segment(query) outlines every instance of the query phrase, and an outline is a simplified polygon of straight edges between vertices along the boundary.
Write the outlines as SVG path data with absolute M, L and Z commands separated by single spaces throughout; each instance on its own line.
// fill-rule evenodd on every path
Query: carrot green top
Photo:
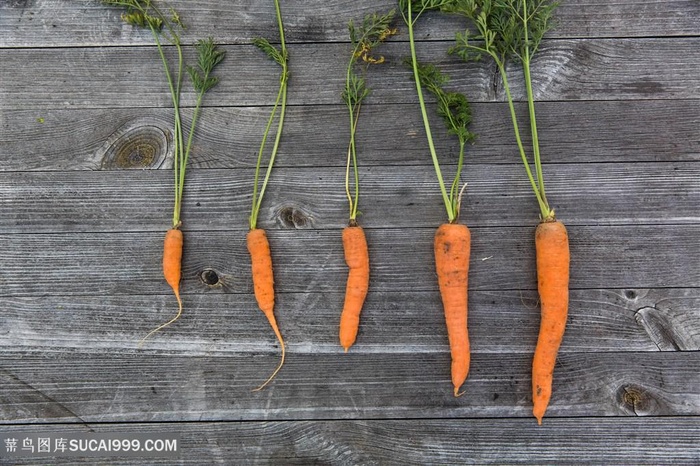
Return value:
M 477 32 L 466 31 L 457 35 L 456 44 L 450 51 L 467 61 L 478 61 L 484 56 L 491 57 L 499 69 L 508 101 L 517 144 L 528 177 L 540 207 L 542 220 L 554 220 L 554 210 L 550 208 L 546 196 L 541 161 L 530 66 L 531 60 L 538 48 L 544 35 L 552 26 L 552 14 L 558 4 L 550 0 L 443 0 L 440 7 L 442 11 L 459 14 L 471 20 Z M 515 59 L 522 64 L 528 104 L 535 172 L 534 177 L 524 149 L 505 68 L 508 59 Z
M 277 97 L 264 131 L 258 154 L 254 178 L 251 214 L 249 218 L 249 225 L 251 230 L 256 229 L 258 216 L 264 194 L 280 144 L 286 110 L 287 98 L 287 85 L 289 76 L 288 63 L 288 53 L 285 40 L 284 29 L 280 7 L 278 0 L 274 0 L 277 21 L 280 39 L 280 48 L 275 47 L 266 38 L 256 38 L 252 43 L 267 54 L 269 58 L 281 66 L 280 83 Z M 262 184 L 258 185 L 263 155 L 269 133 L 274 120 L 278 115 L 277 131 Z
M 186 168 L 192 144 L 196 124 L 204 95 L 219 82 L 218 77 L 211 76 L 214 69 L 223 59 L 226 52 L 218 50 L 212 38 L 198 41 L 196 45 L 197 55 L 197 66 L 184 66 L 182 47 L 179 32 L 183 27 L 178 13 L 170 7 L 167 15 L 151 0 L 103 0 L 105 4 L 112 6 L 125 7 L 127 11 L 122 14 L 122 20 L 131 25 L 150 29 L 159 52 L 168 83 L 174 110 L 174 156 L 173 167 L 175 183 L 175 197 L 173 219 L 173 227 L 178 228 L 181 223 L 180 217 Z M 180 98 L 184 68 L 188 72 L 197 95 L 192 121 L 186 139 L 183 129 L 180 111 Z M 174 74 L 171 69 L 162 47 L 161 36 L 175 46 L 177 51 L 177 59 Z

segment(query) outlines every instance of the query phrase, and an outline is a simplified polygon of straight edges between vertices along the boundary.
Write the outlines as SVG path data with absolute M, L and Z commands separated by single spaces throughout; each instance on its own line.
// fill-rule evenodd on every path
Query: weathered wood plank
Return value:
M 174 298 L 169 295 L 125 296 L 70 296 L 1 297 L 0 347 L 4 351 L 24 350 L 32 353 L 70 351 L 107 355 L 134 349 L 138 339 L 174 314 Z M 620 289 L 614 290 L 572 290 L 567 330 L 561 353 L 596 352 L 700 351 L 700 289 Z M 226 355 L 235 352 L 269 351 L 274 341 L 267 322 L 258 311 L 253 295 L 205 293 L 186 297 L 184 314 L 179 321 L 148 341 L 147 348 L 171 355 L 196 356 Z M 375 292 L 372 288 L 364 307 L 359 337 L 351 353 L 446 353 L 448 346 L 441 303 L 437 291 Z M 472 353 L 532 353 L 539 329 L 539 310 L 536 291 L 472 291 L 469 297 L 469 330 Z M 340 291 L 325 293 L 276 293 L 277 318 L 290 354 L 340 354 L 337 329 L 344 294 Z M 210 272 L 202 277 L 213 289 L 224 285 Z
M 0 271 L 0 292 L 2 296 L 52 295 L 159 294 L 168 290 L 161 273 L 163 233 L 146 232 L 142 233 L 85 233 L 0 235 L 0 254 L 4 264 Z M 659 225 L 655 226 L 576 226 L 569 228 L 572 257 L 571 289 L 602 288 L 700 287 L 700 225 Z M 276 287 L 279 292 L 335 292 L 346 279 L 347 271 L 343 258 L 339 230 L 271 230 L 269 234 L 276 271 Z M 533 227 L 472 228 L 472 256 L 469 287 L 474 290 L 530 290 L 535 288 Z M 367 231 L 372 265 L 374 291 L 431 291 L 436 289 L 432 249 L 434 228 L 372 229 Z M 249 258 L 245 244 L 245 229 L 227 232 L 186 232 L 183 262 L 183 289 L 185 294 L 208 291 L 199 278 L 202 271 L 214 269 L 227 285 L 218 292 L 251 292 Z
M 150 33 L 123 25 L 119 18 L 119 10 L 105 7 L 94 0 L 80 0 L 68 2 L 53 2 L 49 0 L 35 0 L 30 2 L 18 1 L 0 4 L 0 47 L 46 47 L 83 45 L 136 45 L 151 44 Z M 697 20 L 700 12 L 697 2 L 690 0 L 628 0 L 604 3 L 593 0 L 576 0 L 562 3 L 556 13 L 558 25 L 549 35 L 555 37 L 634 37 L 698 35 Z M 194 4 L 185 0 L 168 1 L 178 11 L 188 27 L 183 36 L 188 43 L 215 30 L 215 38 L 222 43 L 248 43 L 252 37 L 268 36 L 276 30 L 272 2 L 258 2 L 201 0 Z M 347 41 L 346 21 L 360 19 L 368 13 L 396 8 L 396 2 L 375 0 L 359 2 L 345 0 L 317 1 L 286 0 L 283 7 L 287 40 L 294 42 L 326 42 Z M 460 18 L 430 13 L 420 23 L 417 32 L 420 39 L 451 39 L 455 32 L 464 28 L 465 24 Z M 398 25 L 404 29 L 400 19 Z
M 0 174 L 0 231 L 12 233 L 163 231 L 172 215 L 172 174 L 167 170 L 130 170 L 114 172 L 33 172 Z M 628 164 L 559 164 L 545 166 L 549 201 L 567 225 L 700 224 L 700 168 L 693 162 L 679 163 L 637 163 L 632 174 Z M 432 165 L 408 167 L 374 167 L 361 170 L 361 223 L 368 228 L 431 228 L 445 221 L 446 215 Z M 278 168 L 267 191 L 268 199 L 260 216 L 260 225 L 269 228 L 304 229 L 338 229 L 347 225 L 347 202 L 344 190 L 344 168 L 334 167 L 308 169 Z M 469 184 L 461 208 L 461 220 L 472 227 L 531 225 L 538 217 L 537 205 L 522 167 L 518 165 L 468 165 L 462 179 Z M 245 227 L 250 208 L 253 173 L 252 169 L 232 170 L 189 170 L 182 217 L 189 230 L 239 230 Z M 442 174 L 451 177 L 455 167 L 445 165 Z
M 672 419 L 666 418 L 602 418 L 550 419 L 538 428 L 533 428 L 531 421 L 524 419 L 449 419 L 413 420 L 313 421 L 184 423 L 178 425 L 154 423 L 104 424 L 88 424 L 97 433 L 163 433 L 180 435 L 178 464 L 216 464 L 222 462 L 241 464 L 423 465 L 428 464 L 579 464 L 583 463 L 615 465 L 697 464 L 700 460 L 697 444 L 700 428 L 696 418 L 678 417 Z M 10 426 L 6 431 L 27 435 L 38 432 L 42 428 L 49 432 L 84 433 L 88 427 L 72 424 L 58 424 L 49 426 Z M 52 464 L 115 464 L 115 458 L 75 458 L 43 457 L 35 456 L 32 461 L 18 459 L 15 464 L 34 464 L 38 460 Z M 140 465 L 144 459 L 119 457 L 119 465 Z M 148 459 L 149 464 L 174 464 L 172 459 Z
M 271 385 L 261 392 L 252 391 L 278 363 L 279 353 L 272 347 L 269 352 L 196 357 L 159 355 L 150 350 L 123 350 L 115 354 L 97 355 L 80 353 L 5 351 L 0 358 L 0 413 L 6 422 L 149 422 L 207 420 L 263 420 L 470 417 L 531 417 L 531 354 L 473 354 L 464 397 L 454 398 L 449 377 L 449 354 L 409 353 L 288 354 L 284 367 Z M 679 416 L 700 414 L 700 360 L 694 352 L 656 353 L 563 353 L 558 357 L 552 398 L 547 414 L 549 418 L 577 416 Z
M 0 106 L 4 109 L 27 109 L 165 107 L 171 106 L 168 90 L 155 47 L 98 48 L 20 49 L 0 49 Z M 538 100 L 597 100 L 697 99 L 700 94 L 700 80 L 695 63 L 700 62 L 700 38 L 677 39 L 561 40 L 544 43 L 533 64 L 534 97 Z M 289 104 L 294 105 L 337 104 L 342 87 L 348 52 L 346 44 L 292 44 L 290 50 Z M 268 105 L 273 102 L 278 82 L 278 66 L 251 45 L 226 46 L 227 58 L 221 63 L 219 73 L 224 78 L 207 99 L 206 105 L 229 106 Z M 433 61 L 452 76 L 452 87 L 466 92 L 472 101 L 503 101 L 505 96 L 501 85 L 494 89 L 495 75 L 490 63 L 467 64 L 445 53 L 451 42 L 434 41 L 420 44 L 419 59 Z M 367 103 L 391 104 L 417 101 L 409 70 L 402 63 L 402 58 L 409 53 L 405 43 L 390 43 L 384 47 L 387 63 L 372 70 L 371 86 L 374 90 Z M 511 86 L 515 99 L 522 99 L 525 93 L 519 78 L 512 77 Z M 194 93 L 185 91 L 181 103 L 186 106 L 194 104 Z M 193 49 L 187 48 L 186 56 L 192 58 Z M 514 66 L 511 73 L 521 73 Z
M 4 119 L 0 136 L 0 171 L 55 170 L 84 170 L 170 167 L 163 159 L 171 148 L 172 111 L 166 108 L 151 109 L 56 110 L 0 110 L 0 119 Z M 645 100 L 641 101 L 540 102 L 537 107 L 542 157 L 545 163 L 684 161 L 700 160 L 700 133 L 697 129 L 700 118 L 700 107 L 697 100 Z M 431 165 L 418 105 L 402 104 L 393 106 L 369 105 L 364 108 L 357 137 L 361 166 L 412 165 Z M 236 168 L 253 166 L 269 109 L 265 107 L 206 108 L 200 120 L 190 163 L 193 168 Z M 347 109 L 341 105 L 291 107 L 288 111 L 284 136 L 276 167 L 344 166 L 348 130 Z M 503 103 L 475 103 L 472 107 L 474 119 L 471 130 L 479 136 L 477 142 L 468 148 L 467 163 L 519 163 L 517 148 L 508 119 L 507 105 Z M 456 158 L 455 139 L 446 135 L 440 122 L 434 119 L 433 131 L 438 154 Z M 519 105 L 523 119 L 526 109 Z M 189 111 L 184 120 L 189 123 Z

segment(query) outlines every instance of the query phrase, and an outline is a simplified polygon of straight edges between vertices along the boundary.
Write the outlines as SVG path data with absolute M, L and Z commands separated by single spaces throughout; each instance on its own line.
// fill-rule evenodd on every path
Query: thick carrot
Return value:
M 343 231 L 342 236 L 346 263 L 349 268 L 344 305 L 341 316 L 339 334 L 340 342 L 346 352 L 355 342 L 358 330 L 361 311 L 368 291 L 369 283 L 369 259 L 367 242 L 363 229 L 359 226 L 348 226 Z
M 251 257 L 252 273 L 252 278 L 256 300 L 261 310 L 267 318 L 281 346 L 282 355 L 279 365 L 269 378 L 260 386 L 253 391 L 259 390 L 266 386 L 275 376 L 282 366 L 285 358 L 285 345 L 274 316 L 274 307 L 275 303 L 273 270 L 269 243 L 265 231 L 257 228 L 249 231 L 247 235 L 247 245 L 249 253 Z
M 558 221 L 546 221 L 539 224 L 535 233 L 537 264 L 538 286 L 541 305 L 541 319 L 539 335 L 534 355 L 532 370 L 533 413 L 540 425 L 551 397 L 553 373 L 558 351 L 563 338 L 568 312 L 568 294 L 570 256 L 567 231 L 564 225 Z
M 176 321 L 182 315 L 182 304 L 179 292 L 179 286 L 181 278 L 181 262 L 183 250 L 183 232 L 178 228 L 172 228 L 166 232 L 164 241 L 163 264 L 163 273 L 166 281 L 172 288 L 178 303 L 178 312 L 171 320 L 163 324 L 152 330 L 140 341 L 139 346 L 143 344 L 145 340 L 155 333 Z
M 459 389 L 466 379 L 468 374 L 470 361 L 470 351 L 467 327 L 467 319 L 468 309 L 467 304 L 468 276 L 470 252 L 470 231 L 465 225 L 455 224 L 442 224 L 435 233 L 434 248 L 437 276 L 444 309 L 452 360 L 451 367 L 452 382 L 454 387 L 454 396 L 460 396 Z

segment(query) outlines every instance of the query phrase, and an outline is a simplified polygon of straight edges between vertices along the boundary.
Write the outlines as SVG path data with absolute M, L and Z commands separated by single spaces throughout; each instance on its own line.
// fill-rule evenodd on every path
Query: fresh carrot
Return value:
M 247 236 L 247 244 L 249 253 L 251 257 L 252 277 L 255 295 L 258 305 L 267 318 L 281 346 L 282 355 L 279 365 L 269 378 L 254 391 L 261 390 L 272 380 L 279 371 L 284 363 L 286 351 L 285 344 L 275 319 L 274 312 L 274 289 L 273 270 L 269 243 L 265 231 L 257 227 L 258 216 L 264 195 L 279 147 L 282 134 L 287 103 L 287 86 L 289 74 L 288 63 L 288 52 L 285 41 L 284 30 L 279 0 L 274 0 L 280 40 L 280 47 L 273 46 L 266 38 L 257 38 L 252 42 L 282 68 L 280 77 L 278 94 L 265 128 L 258 153 L 254 176 L 251 214 L 249 218 L 249 232 Z M 268 136 L 276 117 L 278 117 L 276 134 L 263 181 L 259 183 L 262 162 Z
M 551 396 L 553 373 L 558 350 L 562 341 L 567 318 L 569 265 L 570 255 L 566 230 L 563 224 L 556 220 L 554 211 L 550 206 L 546 196 L 535 111 L 534 97 L 530 67 L 532 58 L 538 49 L 544 35 L 551 27 L 551 17 L 559 2 L 552 0 L 504 0 L 497 2 L 482 0 L 471 2 L 449 0 L 440 8 L 444 11 L 460 14 L 472 20 L 476 30 L 457 35 L 457 44 L 450 50 L 467 61 L 476 61 L 487 55 L 494 61 L 500 73 L 509 107 L 511 119 L 520 156 L 540 209 L 540 223 L 536 230 L 536 246 L 538 285 L 541 305 L 541 323 L 532 366 L 533 413 L 540 425 Z M 527 99 L 534 166 L 534 175 L 524 148 L 506 71 L 506 63 L 512 59 L 521 63 Z
M 204 95 L 219 82 L 219 78 L 212 75 L 213 70 L 224 58 L 225 52 L 218 50 L 212 38 L 197 41 L 195 48 L 197 52 L 197 66 L 185 66 L 180 35 L 183 26 L 177 12 L 170 7 L 167 15 L 151 0 L 103 0 L 108 5 L 127 8 L 120 18 L 130 25 L 150 29 L 158 50 L 168 84 L 174 112 L 174 124 L 173 139 L 174 143 L 173 158 L 174 186 L 175 196 L 173 215 L 173 226 L 166 234 L 164 243 L 163 272 L 167 282 L 174 291 L 178 304 L 178 311 L 175 317 L 151 331 L 140 341 L 139 346 L 153 334 L 176 321 L 182 315 L 182 303 L 179 294 L 179 284 L 181 276 L 181 263 L 183 243 L 183 235 L 181 229 L 181 211 L 186 169 L 192 145 L 196 125 Z M 188 73 L 197 96 L 189 131 L 186 136 L 182 123 L 180 101 L 184 69 Z M 163 39 L 169 41 L 177 51 L 176 72 L 172 70 L 162 44 Z
M 341 315 L 339 335 L 341 344 L 346 352 L 354 344 L 358 331 L 361 311 L 369 288 L 369 257 L 366 236 L 361 226 L 349 226 L 343 229 L 342 237 L 346 264 L 349 268 L 344 305 Z
M 468 376 L 470 361 L 470 350 L 467 326 L 467 314 L 468 276 L 471 238 L 469 229 L 465 225 L 455 224 L 442 224 L 435 233 L 434 250 L 437 276 L 444 309 L 452 360 L 451 367 L 451 373 L 455 396 L 460 396 L 459 389 Z
M 541 319 L 539 335 L 534 355 L 532 369 L 533 413 L 540 425 L 550 399 L 552 390 L 553 373 L 558 351 L 563 338 L 567 318 L 569 298 L 568 294 L 570 254 L 566 227 L 560 221 L 547 221 L 539 224 L 535 233 L 538 283 L 541 309 Z
M 467 324 L 468 278 L 470 250 L 470 233 L 467 227 L 458 223 L 461 199 L 465 186 L 459 190 L 460 176 L 463 168 L 465 145 L 476 137 L 468 129 L 471 122 L 471 110 L 466 97 L 462 94 L 454 92 L 447 92 L 443 88 L 450 78 L 438 70 L 434 65 L 418 63 L 414 35 L 414 25 L 423 12 L 441 7 L 441 2 L 414 0 L 399 0 L 401 13 L 408 28 L 411 57 L 407 61 L 412 70 L 429 148 L 448 217 L 448 222 L 440 226 L 435 234 L 434 251 L 438 282 L 443 305 L 451 355 L 451 377 L 455 396 L 461 396 L 459 390 L 469 374 L 470 353 Z M 459 143 L 459 153 L 455 175 L 448 193 L 441 171 L 433 139 L 423 93 L 423 87 L 437 98 L 437 113 L 442 117 L 450 134 L 457 136 Z
M 183 250 L 183 232 L 178 228 L 172 228 L 167 231 L 164 241 L 163 264 L 163 273 L 166 281 L 172 288 L 178 303 L 178 312 L 172 319 L 152 330 L 140 341 L 139 345 L 143 344 L 145 340 L 155 333 L 179 319 L 182 313 L 182 303 L 179 291 L 181 276 L 181 265 Z
M 258 305 L 268 320 L 281 346 L 282 353 L 281 360 L 277 368 L 267 380 L 254 391 L 260 390 L 271 381 L 283 365 L 285 357 L 285 345 L 274 316 L 274 310 L 275 300 L 273 270 L 269 243 L 264 229 L 253 229 L 247 235 L 247 245 L 249 253 L 251 257 L 252 277 L 254 288 L 254 292 Z
M 339 334 L 340 342 L 346 352 L 355 342 L 359 328 L 360 316 L 369 286 L 369 262 L 367 242 L 362 228 L 357 225 L 359 194 L 359 176 L 356 146 L 356 135 L 361 106 L 370 91 L 365 82 L 364 74 L 370 64 L 379 64 L 384 62 L 384 56 L 372 56 L 373 49 L 397 31 L 390 26 L 395 13 L 393 10 L 383 15 L 375 13 L 366 15 L 361 24 L 357 25 L 350 21 L 348 27 L 352 47 L 352 51 L 346 71 L 345 87 L 341 96 L 349 111 L 350 131 L 346 165 L 345 182 L 346 195 L 349 203 L 349 226 L 344 229 L 342 235 L 346 262 L 350 270 L 348 277 L 344 306 L 341 314 Z M 351 190 L 351 166 L 354 177 L 354 194 Z M 358 75 L 357 68 L 363 73 Z

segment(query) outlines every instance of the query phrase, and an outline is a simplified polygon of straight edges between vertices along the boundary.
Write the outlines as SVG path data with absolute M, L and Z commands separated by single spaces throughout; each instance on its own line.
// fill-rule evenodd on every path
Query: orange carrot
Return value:
M 346 288 L 346 292 L 343 310 L 341 315 L 339 335 L 341 344 L 346 352 L 355 342 L 358 330 L 361 311 L 368 291 L 369 283 L 369 259 L 367 242 L 363 229 L 359 226 L 348 226 L 343 231 L 342 235 L 346 265 L 350 268 Z
M 181 278 L 181 262 L 183 250 L 183 232 L 178 228 L 172 228 L 166 232 L 164 243 L 163 262 L 163 271 L 166 281 L 172 288 L 178 303 L 178 312 L 171 320 L 163 324 L 152 330 L 140 341 L 139 346 L 143 344 L 145 340 L 155 333 L 176 321 L 182 315 L 182 304 L 179 292 L 179 286 Z
M 275 303 L 273 271 L 270 248 L 266 234 L 264 230 L 255 228 L 249 231 L 247 235 L 247 245 L 249 253 L 251 257 L 252 273 L 252 278 L 256 300 L 261 310 L 267 318 L 281 346 L 282 355 L 281 360 L 277 368 L 267 380 L 260 386 L 253 391 L 259 390 L 266 386 L 275 376 L 282 366 L 285 358 L 285 345 L 274 316 L 274 307 Z
M 452 360 L 451 368 L 452 380 L 455 396 L 460 396 L 459 389 L 466 379 L 468 374 L 470 361 L 470 352 L 467 325 L 467 303 L 468 275 L 470 252 L 470 231 L 465 225 L 455 224 L 442 224 L 435 233 L 434 248 L 437 276 L 444 309 Z
M 546 221 L 539 224 L 535 233 L 537 264 L 538 288 L 541 304 L 541 318 L 540 329 L 532 367 L 533 413 L 540 425 L 551 397 L 553 373 L 558 351 L 563 338 L 567 317 L 569 297 L 568 293 L 570 256 L 567 231 L 564 225 L 558 221 Z

